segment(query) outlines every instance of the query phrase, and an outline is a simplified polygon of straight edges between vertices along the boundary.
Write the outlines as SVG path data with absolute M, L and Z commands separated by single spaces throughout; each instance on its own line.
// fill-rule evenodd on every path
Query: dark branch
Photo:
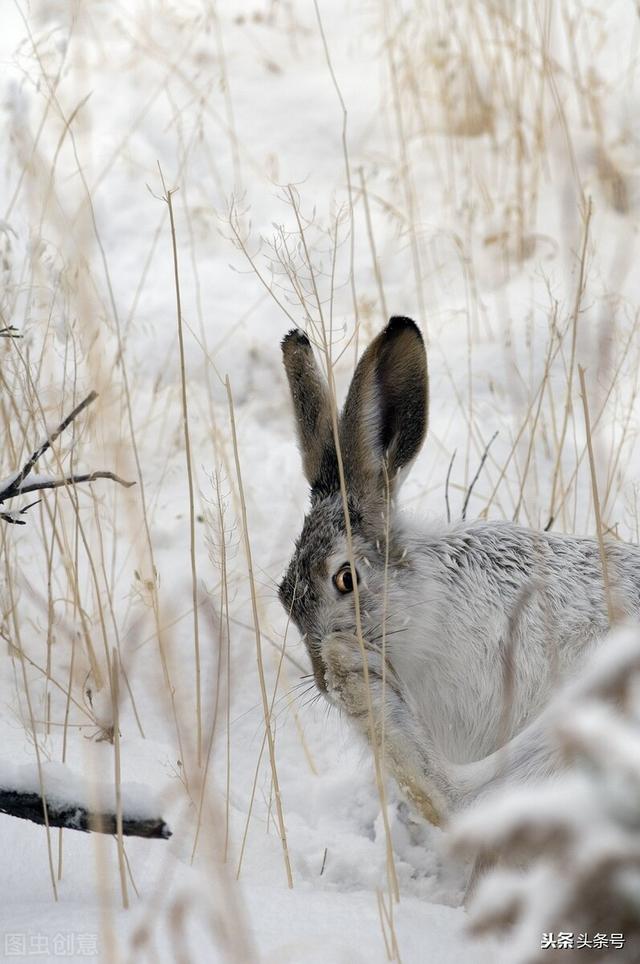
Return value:
M 449 464 L 447 473 L 446 477 L 445 490 L 445 500 L 447 516 L 447 522 L 450 523 L 451 521 L 451 517 L 449 497 L 449 487 L 450 477 L 457 450 L 454 450 Z
M 485 449 L 475 475 L 470 484 L 465 497 L 462 510 L 462 520 L 466 519 L 466 513 L 469 501 L 474 487 L 478 479 L 488 455 L 489 450 L 493 442 L 499 433 L 496 431 L 490 440 Z
M 59 425 L 31 455 L 17 474 L 0 492 L 0 504 L 15 497 L 26 493 L 94 481 L 98 479 L 109 479 L 125 487 L 130 487 L 136 483 L 125 481 L 111 471 L 96 471 L 91 473 L 70 475 L 61 479 L 50 479 L 27 481 L 28 477 L 41 457 L 78 415 L 99 396 L 93 391 L 67 415 Z M 37 502 L 34 502 L 14 512 L 0 513 L 0 519 L 11 524 L 24 525 L 26 521 L 17 517 L 23 514 Z
M 74 806 L 70 804 L 57 804 L 47 799 L 47 818 L 50 827 L 71 829 L 86 832 L 90 831 L 113 835 L 117 832 L 116 815 L 112 813 L 96 814 L 88 812 L 83 806 Z M 46 825 L 43 802 L 40 794 L 0 789 L 0 812 L 21 819 L 25 819 L 41 825 Z M 148 838 L 167 839 L 172 835 L 168 826 L 162 818 L 136 818 L 123 816 L 123 835 Z
M 53 479 L 45 481 L 26 483 L 20 488 L 20 494 L 47 489 L 52 489 L 75 484 L 94 481 L 98 479 L 108 479 L 114 481 L 123 486 L 128 488 L 133 486 L 136 482 L 129 482 L 122 479 L 111 471 L 97 471 L 95 472 L 69 476 L 62 479 Z M 7 496 L 0 495 L 0 502 L 4 501 Z
M 17 510 L 10 512 L 6 512 L 0 513 L 0 519 L 11 524 L 26 525 L 26 520 L 20 519 L 16 516 L 24 514 L 32 507 L 38 504 L 42 500 L 37 500 Z
M 74 419 L 99 396 L 93 390 L 59 425 L 31 455 L 16 477 L 0 494 L 0 502 L 19 494 L 23 491 L 22 484 L 33 469 L 39 459 L 51 446 Z

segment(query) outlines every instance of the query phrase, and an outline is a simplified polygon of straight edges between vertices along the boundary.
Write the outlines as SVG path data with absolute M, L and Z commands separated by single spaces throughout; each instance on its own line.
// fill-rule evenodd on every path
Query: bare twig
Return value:
M 52 489 L 104 479 L 112 480 L 126 488 L 133 487 L 137 483 L 126 481 L 111 471 L 105 470 L 101 470 L 90 473 L 75 474 L 58 479 L 47 479 L 24 484 L 17 493 L 12 486 L 0 494 L 0 503 L 14 497 L 19 494 L 24 494 L 37 491 Z M 20 510 L 22 512 L 38 502 L 34 502 Z
M 128 488 L 136 483 L 124 480 L 111 471 L 103 470 L 82 474 L 74 474 L 58 479 L 36 479 L 31 482 L 27 481 L 37 462 L 81 412 L 91 404 L 99 395 L 93 390 L 83 401 L 79 403 L 31 454 L 18 473 L 11 477 L 0 492 L 0 504 L 17 496 L 31 492 L 52 489 L 94 481 L 98 479 L 108 479 Z M 0 513 L 0 519 L 8 523 L 22 525 L 27 523 L 17 517 L 26 513 L 28 509 L 37 504 L 37 501 L 15 511 Z
M 447 522 L 451 523 L 451 515 L 449 497 L 449 487 L 450 477 L 457 450 L 454 450 L 448 467 L 445 485 L 445 500 L 447 516 Z
M 18 516 L 26 513 L 29 509 L 38 504 L 42 500 L 37 500 L 17 510 L 12 512 L 6 512 L 0 513 L 0 519 L 11 524 L 22 525 L 26 525 L 26 520 L 18 518 Z
M 477 470 L 467 490 L 462 510 L 462 520 L 466 519 L 466 513 L 469 501 L 475 485 L 479 477 L 489 452 L 491 445 L 499 433 L 496 431 L 488 443 L 484 451 Z
M 19 493 L 23 483 L 38 461 L 76 417 L 99 396 L 93 390 L 84 400 L 75 407 L 72 411 L 31 455 L 18 474 L 0 494 L 0 501 Z

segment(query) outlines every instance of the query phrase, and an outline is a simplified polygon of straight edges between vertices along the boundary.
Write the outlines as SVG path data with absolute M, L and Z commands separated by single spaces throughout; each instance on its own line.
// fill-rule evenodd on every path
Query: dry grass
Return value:
M 159 43 L 149 18 L 124 14 L 112 27 L 133 58 L 142 58 L 155 84 L 112 148 L 92 164 L 90 79 L 76 31 L 100 49 L 99 14 L 82 3 L 65 27 L 68 44 L 57 51 L 41 22 L 26 18 L 19 60 L 30 85 L 37 85 L 38 124 L 23 124 L 14 110 L 10 150 L 11 192 L 2 229 L 0 327 L 22 337 L 0 337 L 0 477 L 16 470 L 49 428 L 93 388 L 101 396 L 84 421 L 56 440 L 37 470 L 66 474 L 104 467 L 138 483 L 127 492 L 104 481 L 52 491 L 29 511 L 27 528 L 0 524 L 0 632 L 13 666 L 11 705 L 39 762 L 49 758 L 78 761 L 79 734 L 112 742 L 117 786 L 128 739 L 139 734 L 174 747 L 168 805 L 208 871 L 237 934 L 203 896 L 211 937 L 240 962 L 255 955 L 234 890 L 226 884 L 227 864 L 241 872 L 256 811 L 270 813 L 255 794 L 264 784 L 273 796 L 287 882 L 294 883 L 275 727 L 276 699 L 286 692 L 306 768 L 316 770 L 304 713 L 292 695 L 284 613 L 275 629 L 260 582 L 263 563 L 276 580 L 282 560 L 252 559 L 255 488 L 248 476 L 249 437 L 242 429 L 236 386 L 225 375 L 229 344 L 259 325 L 256 304 L 285 327 L 305 327 L 318 349 L 331 389 L 335 437 L 341 392 L 359 351 L 390 311 L 414 313 L 427 333 L 433 382 L 431 432 L 423 471 L 408 490 L 408 502 L 441 512 L 445 479 L 454 517 L 459 515 L 481 459 L 483 469 L 469 498 L 469 515 L 512 518 L 529 525 L 637 540 L 640 524 L 635 471 L 640 346 L 623 241 L 610 259 L 602 246 L 616 220 L 633 214 L 632 178 L 620 161 L 616 133 L 606 120 L 616 78 L 595 77 L 589 62 L 605 44 L 606 22 L 582 3 L 461 4 L 416 0 L 409 12 L 391 0 L 366 6 L 381 72 L 380 122 L 389 133 L 385 154 L 356 149 L 351 140 L 351 111 L 325 16 L 303 25 L 289 6 L 243 28 L 258 51 L 262 29 L 281 35 L 292 48 L 312 37 L 335 97 L 334 125 L 343 154 L 336 162 L 336 196 L 316 198 L 304 183 L 279 187 L 274 229 L 255 231 L 243 187 L 264 183 L 265 161 L 238 121 L 238 88 L 225 35 L 231 19 L 213 2 L 199 15 L 162 6 L 178 40 L 171 55 Z M 129 156 L 145 117 L 158 103 L 170 121 L 176 158 L 158 215 L 156 230 L 136 238 L 134 278 L 104 237 L 105 193 Z M 252 295 L 236 319 L 207 313 L 203 265 L 215 245 L 245 274 L 237 282 Z M 232 720 L 233 682 L 263 707 L 254 770 L 238 785 Z M 178 899 L 166 906 L 169 860 L 126 955 L 150 952 L 153 914 L 160 910 L 177 949 L 182 946 L 191 908 Z M 374 753 L 386 839 L 387 893 L 376 897 L 388 959 L 401 960 L 392 904 L 400 895 L 387 812 L 382 760 Z M 148 335 L 156 373 L 145 371 L 139 320 L 153 310 L 153 277 L 162 277 L 177 298 L 177 339 Z M 46 837 L 53 895 L 63 876 L 65 838 Z M 190 585 L 168 567 L 164 542 L 167 529 L 190 564 Z M 231 666 L 249 647 L 242 617 L 255 635 L 257 659 L 238 681 Z M 128 900 L 126 848 L 121 837 L 103 864 L 117 861 L 123 904 Z M 247 803 L 246 824 L 234 837 L 230 817 L 232 789 Z M 544 194 L 560 181 L 566 209 L 551 210 Z M 189 523 L 164 528 L 165 513 L 189 511 Z M 531 322 L 515 287 L 524 278 L 531 295 Z M 158 187 L 151 164 L 130 183 Z M 191 52 L 211 29 L 211 48 L 198 59 Z M 27 225 L 28 245 L 17 242 L 13 220 Z M 232 175 L 223 175 L 216 156 L 222 144 Z M 74 97 L 62 84 L 66 69 L 74 70 Z M 198 179 L 214 194 L 204 209 Z M 231 526 L 245 553 L 230 551 Z M 579 365 L 588 368 L 579 405 Z M 227 211 L 214 232 L 213 208 Z M 206 562 L 207 537 L 218 548 Z

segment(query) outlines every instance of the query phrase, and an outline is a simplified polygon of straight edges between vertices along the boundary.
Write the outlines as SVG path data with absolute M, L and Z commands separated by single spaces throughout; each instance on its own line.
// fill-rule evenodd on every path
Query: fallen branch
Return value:
M 50 827 L 71 829 L 86 832 L 97 832 L 112 835 L 116 834 L 116 813 L 91 813 L 84 806 L 58 802 L 46 799 L 47 822 Z M 45 825 L 45 812 L 42 797 L 37 793 L 0 789 L 0 812 L 21 819 L 25 819 L 41 825 Z M 162 818 L 140 818 L 123 816 L 122 823 L 122 833 L 126 836 L 167 839 L 172 835 L 168 826 Z
M 157 815 L 161 807 L 148 786 L 137 783 L 122 784 L 117 792 L 113 785 L 99 781 L 89 781 L 86 775 L 80 776 L 65 764 L 49 760 L 39 765 L 33 763 L 16 764 L 0 758 L 0 813 L 51 827 L 67 828 L 87 832 L 91 831 L 115 835 L 117 831 L 118 792 L 123 814 L 123 831 L 124 835 L 167 839 L 172 834 L 163 819 Z

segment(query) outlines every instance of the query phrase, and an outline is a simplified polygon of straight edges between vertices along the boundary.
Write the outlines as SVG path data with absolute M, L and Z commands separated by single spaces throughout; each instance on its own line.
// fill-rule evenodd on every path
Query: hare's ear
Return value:
M 423 339 L 417 326 L 410 318 L 394 317 L 369 346 L 358 363 L 341 417 L 340 437 L 349 489 L 364 499 L 381 497 L 385 492 L 387 476 L 393 493 L 399 472 L 410 464 L 417 455 L 426 436 L 428 417 L 428 378 L 426 354 Z
M 305 333 L 297 328 L 288 333 L 282 341 L 283 361 L 290 387 L 305 476 L 313 489 L 319 479 L 328 454 L 335 450 L 331 420 L 331 413 L 328 387 L 317 365 L 310 342 Z

